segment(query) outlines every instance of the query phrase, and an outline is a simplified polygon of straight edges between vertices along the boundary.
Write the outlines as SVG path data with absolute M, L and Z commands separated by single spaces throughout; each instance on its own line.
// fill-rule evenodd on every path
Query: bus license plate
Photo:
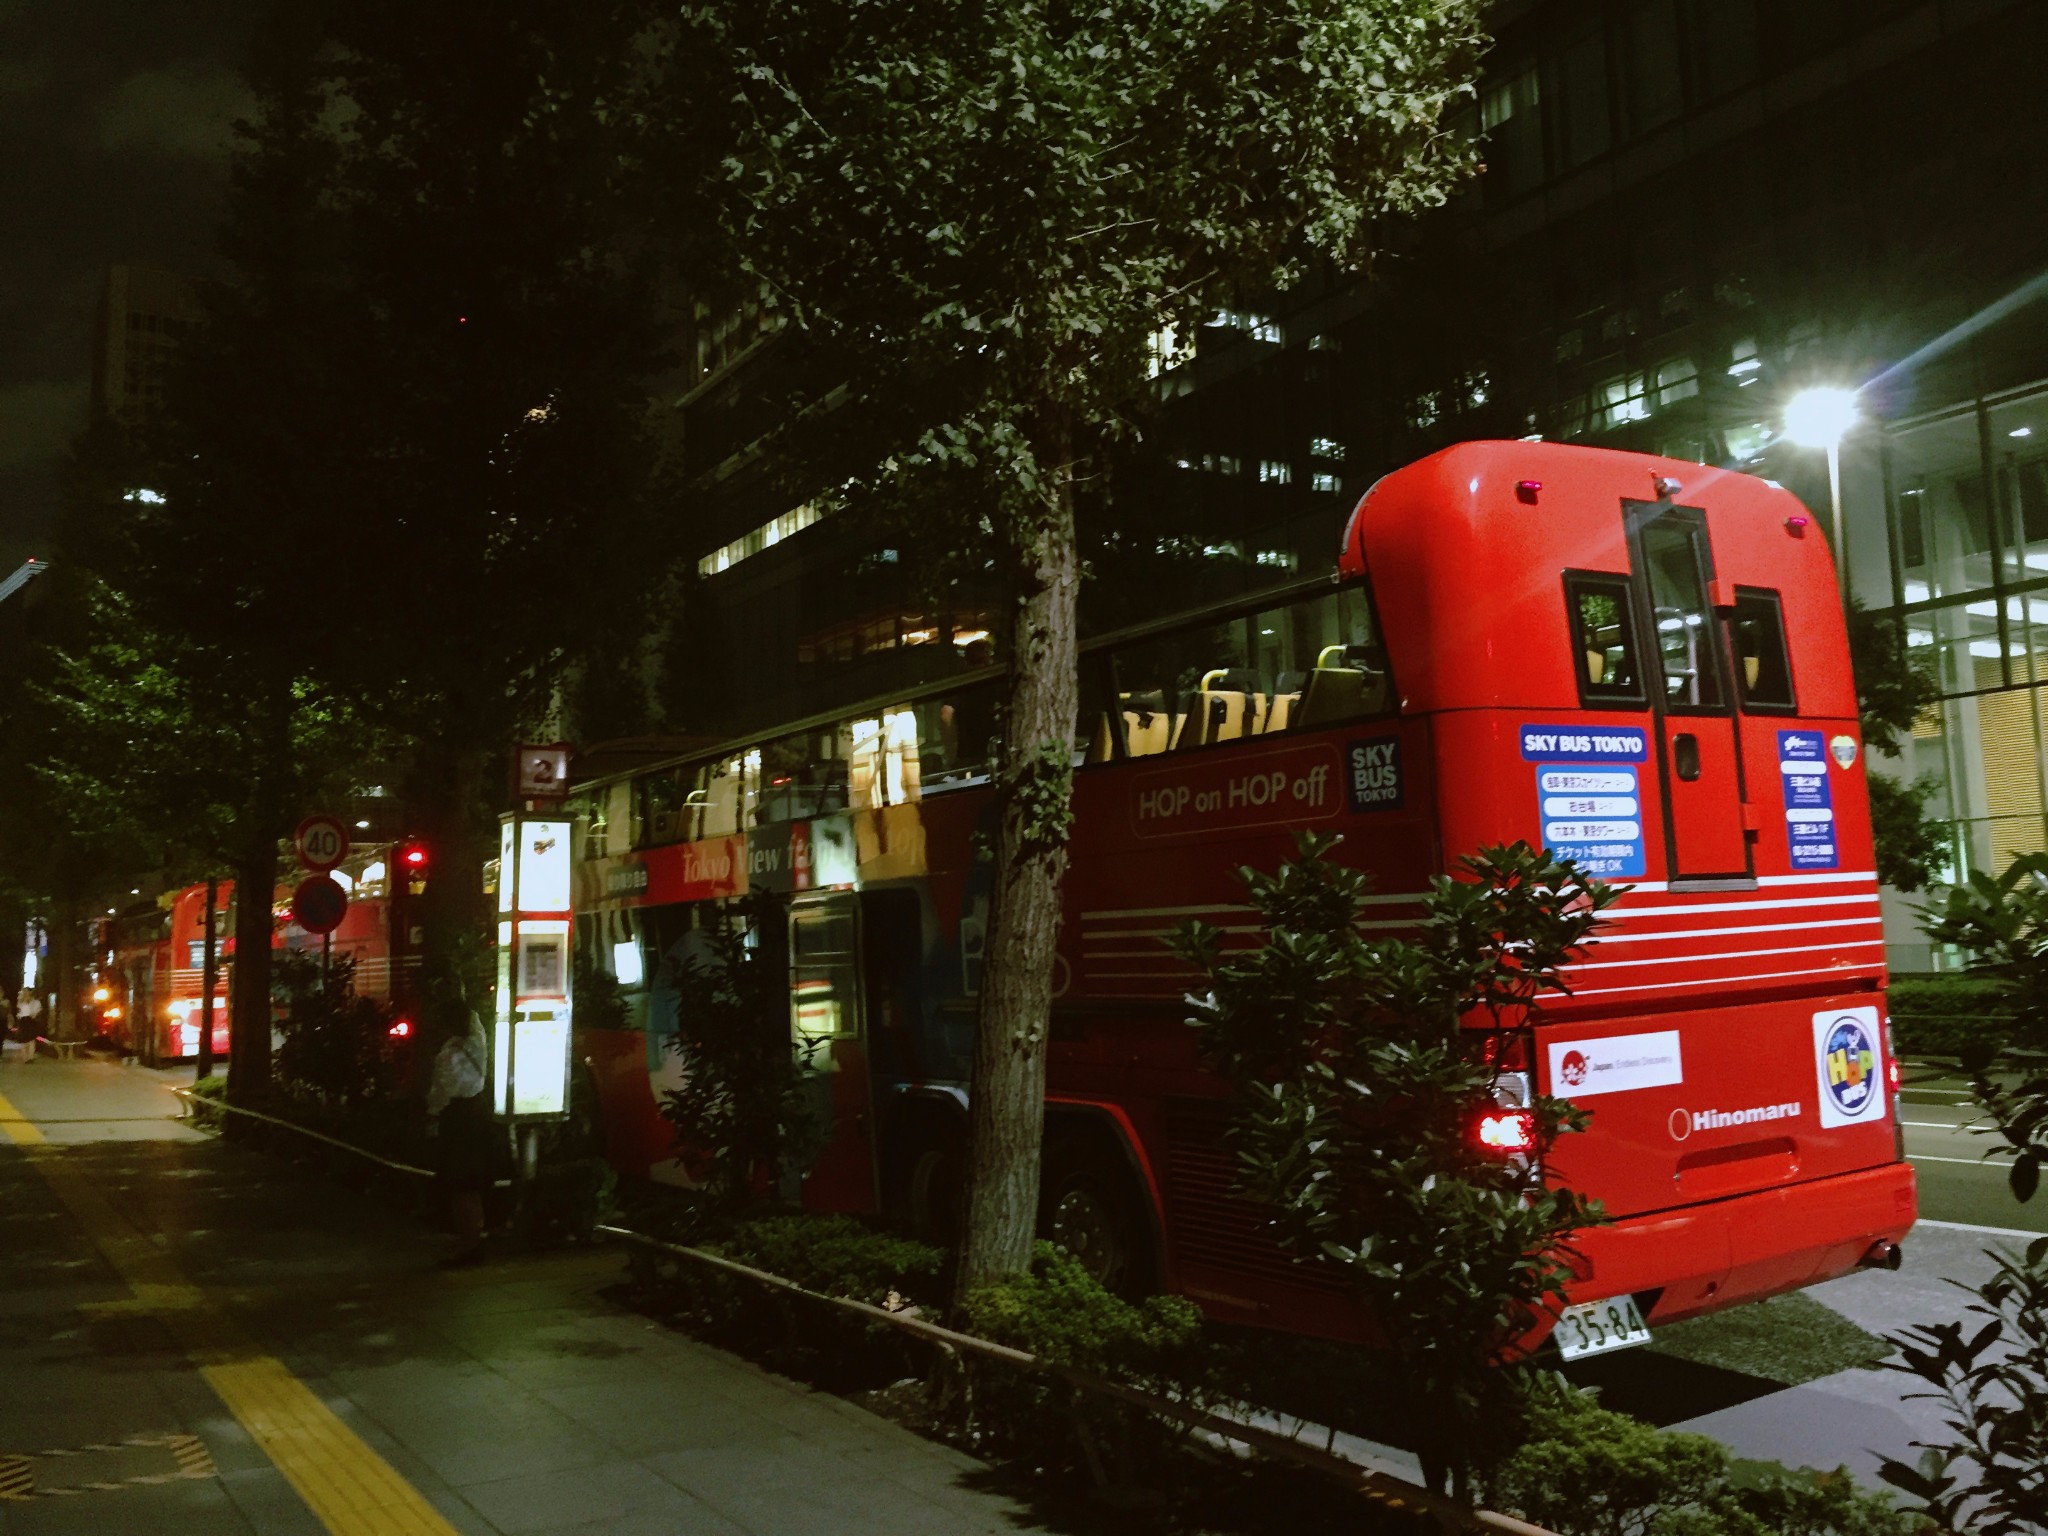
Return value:
M 1622 1296 L 1568 1307 L 1561 1313 L 1554 1334 L 1564 1359 L 1570 1361 L 1621 1348 L 1647 1343 L 1652 1335 L 1631 1295 Z

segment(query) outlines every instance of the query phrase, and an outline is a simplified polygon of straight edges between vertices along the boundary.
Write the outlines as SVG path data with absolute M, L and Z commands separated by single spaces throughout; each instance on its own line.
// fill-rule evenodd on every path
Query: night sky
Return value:
M 206 271 L 225 189 L 230 122 L 246 108 L 237 70 L 262 0 L 0 0 L 0 576 L 41 548 L 55 506 L 57 463 L 84 421 L 89 389 L 93 316 L 104 270 L 109 263 L 130 262 L 195 273 Z

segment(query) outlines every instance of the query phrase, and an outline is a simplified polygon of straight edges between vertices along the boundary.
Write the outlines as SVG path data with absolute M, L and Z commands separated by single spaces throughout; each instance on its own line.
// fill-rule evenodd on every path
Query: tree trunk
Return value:
M 485 816 L 484 787 L 492 755 L 486 750 L 458 747 L 424 762 L 412 799 L 428 851 L 428 880 L 418 908 L 422 930 L 420 983 L 423 995 L 440 1004 L 458 998 L 488 1014 L 489 956 L 486 942 L 490 918 L 482 887 L 483 864 L 496 853 L 495 828 Z
M 218 876 L 210 874 L 207 879 L 202 976 L 201 1024 L 197 1048 L 196 1074 L 200 1079 L 211 1075 L 215 1069 L 213 1036 L 214 998 L 218 980 L 218 948 L 216 922 L 218 899 Z
M 72 900 L 63 900 L 54 904 L 53 919 L 49 927 L 48 960 L 44 990 L 53 994 L 44 1032 L 53 1040 L 74 1038 L 78 1035 L 79 953 L 84 920 L 80 903 Z
M 1071 432 L 1065 419 L 1055 419 L 1035 444 L 1049 485 L 1043 503 L 1004 529 L 1010 624 L 1005 653 L 1010 669 L 997 778 L 999 824 L 996 865 L 971 1078 L 969 1204 L 957 1287 L 958 1295 L 1027 1269 L 1036 1224 L 1043 1136 L 1046 1051 L 1071 809 L 1072 748 L 1077 700 L 1077 628 L 1078 568 L 1071 480 Z
M 271 1081 L 273 1010 L 271 993 L 273 925 L 271 912 L 277 875 L 277 843 L 267 826 L 252 834 L 235 869 L 235 957 L 230 996 L 229 1091 L 231 1100 L 246 1105 L 266 1095 Z

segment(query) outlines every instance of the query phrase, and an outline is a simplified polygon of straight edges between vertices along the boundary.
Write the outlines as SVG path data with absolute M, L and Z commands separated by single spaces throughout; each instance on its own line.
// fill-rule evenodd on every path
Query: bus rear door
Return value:
M 1670 875 L 1673 880 L 1747 880 L 1754 875 L 1744 822 L 1742 773 L 1731 683 L 1719 624 L 1710 601 L 1715 566 L 1704 511 L 1662 503 L 1624 502 L 1638 608 L 1647 616 L 1661 686 L 1653 684 Z

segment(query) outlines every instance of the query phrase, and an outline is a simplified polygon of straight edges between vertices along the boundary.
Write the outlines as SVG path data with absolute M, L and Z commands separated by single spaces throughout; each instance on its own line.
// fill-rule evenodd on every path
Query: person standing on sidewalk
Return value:
M 485 1089 L 488 1078 L 488 1041 L 481 1016 L 460 1001 L 447 1009 L 445 1039 L 435 1059 L 426 1100 L 439 1148 L 438 1173 L 447 1195 L 458 1247 L 441 1262 L 448 1268 L 480 1263 L 485 1237 L 484 1192 L 488 1184 L 491 1119 Z

